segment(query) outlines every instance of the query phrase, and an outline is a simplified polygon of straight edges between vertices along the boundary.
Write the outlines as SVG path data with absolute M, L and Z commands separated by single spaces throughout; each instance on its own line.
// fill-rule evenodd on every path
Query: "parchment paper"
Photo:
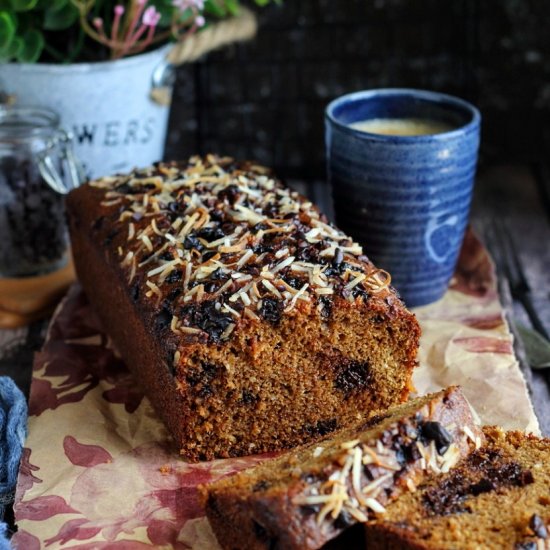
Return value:
M 21 550 L 50 549 L 114 549 L 167 548 L 213 550 L 219 548 L 198 503 L 196 486 L 258 462 L 267 456 L 224 460 L 190 465 L 180 459 L 171 444 L 167 431 L 157 419 L 148 401 L 137 389 L 132 377 L 115 354 L 78 286 L 74 286 L 60 306 L 52 323 L 44 350 L 36 356 L 30 399 L 29 434 L 18 480 L 15 511 L 19 530 L 14 537 L 14 547 Z M 498 299 L 493 267 L 488 255 L 473 235 L 468 234 L 451 288 L 440 302 L 416 310 L 423 329 L 419 367 L 413 377 L 419 394 L 459 383 L 484 423 L 497 423 L 506 428 L 524 429 L 538 433 L 538 426 L 512 346 L 512 337 L 504 320 Z

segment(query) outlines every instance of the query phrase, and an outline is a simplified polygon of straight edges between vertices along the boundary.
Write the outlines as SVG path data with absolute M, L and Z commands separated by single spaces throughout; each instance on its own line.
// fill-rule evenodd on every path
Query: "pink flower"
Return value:
M 197 26 L 198 27 L 203 27 L 205 24 L 205 18 L 201 15 L 200 15 L 195 18 L 195 23 Z
M 160 20 L 161 15 L 154 6 L 150 6 L 144 11 L 142 21 L 145 26 L 152 27 L 156 27 Z
M 114 8 L 114 12 L 116 16 L 120 16 L 119 17 L 123 15 L 125 11 L 125 9 L 123 5 L 116 5 Z
M 188 9 L 195 10 L 203 11 L 204 7 L 204 0 L 173 0 L 172 5 L 182 11 L 184 11 Z
M 93 19 L 93 25 L 98 29 L 102 28 L 103 26 L 103 21 L 101 18 L 97 17 Z

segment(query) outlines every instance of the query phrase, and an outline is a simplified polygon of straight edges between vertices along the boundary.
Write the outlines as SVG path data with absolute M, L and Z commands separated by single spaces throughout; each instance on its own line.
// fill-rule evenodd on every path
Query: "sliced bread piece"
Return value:
M 414 493 L 404 495 L 388 506 L 385 516 L 369 522 L 366 527 L 367 550 L 396 549 L 424 550 L 431 549 L 537 550 L 550 548 L 549 526 L 550 520 L 550 440 L 513 431 L 508 433 L 497 427 L 484 427 L 487 444 L 463 460 L 454 468 L 445 474 L 432 476 Z
M 454 387 L 392 408 L 357 428 L 344 430 L 323 441 L 304 446 L 268 462 L 201 488 L 207 516 L 223 549 L 280 549 L 291 550 L 318 548 L 354 523 L 366 521 L 374 515 L 384 513 L 386 504 L 405 491 L 411 491 L 429 472 L 445 472 L 483 441 L 483 434 L 475 424 L 468 404 L 459 388 Z

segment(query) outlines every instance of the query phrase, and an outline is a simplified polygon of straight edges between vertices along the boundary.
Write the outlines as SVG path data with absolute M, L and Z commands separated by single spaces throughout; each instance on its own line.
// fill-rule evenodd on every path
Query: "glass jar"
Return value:
M 64 210 L 64 194 L 84 180 L 81 168 L 72 151 L 71 140 L 68 134 L 60 128 L 58 116 L 52 111 L 41 108 L 10 106 L 0 106 L 0 277 L 16 277 L 38 275 L 53 271 L 63 266 L 68 260 L 67 250 L 68 242 Z

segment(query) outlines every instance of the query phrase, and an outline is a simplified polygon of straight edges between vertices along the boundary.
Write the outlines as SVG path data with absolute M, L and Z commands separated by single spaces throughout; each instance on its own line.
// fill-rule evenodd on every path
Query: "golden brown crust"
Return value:
M 195 157 L 186 164 L 162 164 L 125 176 L 104 179 L 79 188 L 69 195 L 67 204 L 76 268 L 85 290 L 107 330 L 169 428 L 185 456 L 193 460 L 240 455 L 287 448 L 360 420 L 407 397 L 419 339 L 419 325 L 387 284 L 387 280 L 363 255 L 359 246 L 329 224 L 308 201 L 284 187 L 259 166 L 210 156 L 206 160 Z
M 384 507 L 401 493 L 413 490 L 429 472 L 447 471 L 462 457 L 484 441 L 483 434 L 474 423 L 469 406 L 458 388 L 450 388 L 444 391 L 421 398 L 391 409 L 381 417 L 371 419 L 367 425 L 340 432 L 323 441 L 308 445 L 245 471 L 200 488 L 207 516 L 222 547 L 227 550 L 245 548 L 252 550 L 283 548 L 290 550 L 318 548 L 353 524 L 384 513 Z

